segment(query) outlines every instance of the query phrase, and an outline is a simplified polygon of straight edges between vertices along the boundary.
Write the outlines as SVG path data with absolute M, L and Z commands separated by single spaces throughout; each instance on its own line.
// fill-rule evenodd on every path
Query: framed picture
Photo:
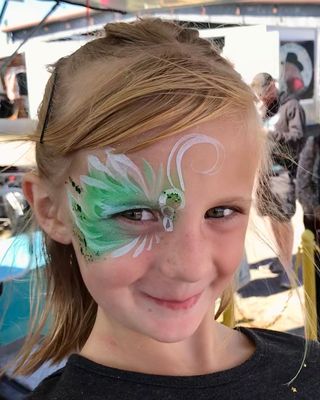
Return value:
M 295 93 L 302 99 L 308 99 L 313 98 L 314 92 L 314 41 L 310 40 L 306 41 L 282 41 L 280 44 L 280 74 L 279 76 L 280 90 L 285 90 L 291 93 Z

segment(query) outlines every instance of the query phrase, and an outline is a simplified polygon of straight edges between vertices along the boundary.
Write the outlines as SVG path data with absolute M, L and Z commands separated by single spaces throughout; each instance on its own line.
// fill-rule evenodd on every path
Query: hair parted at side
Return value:
M 43 101 L 39 111 L 39 122 L 36 131 L 26 139 L 36 142 L 36 159 L 39 176 L 54 185 L 62 184 L 71 154 L 81 150 L 95 149 L 111 146 L 118 151 L 131 151 L 148 145 L 167 136 L 176 134 L 201 122 L 223 116 L 252 114 L 255 96 L 231 65 L 211 43 L 199 37 L 198 30 L 184 28 L 176 24 L 150 18 L 128 23 L 112 23 L 105 26 L 105 35 L 87 43 L 70 56 L 62 58 L 52 67 L 53 73 L 47 84 Z M 44 272 L 46 284 L 46 302 L 44 308 L 35 318 L 36 322 L 21 352 L 16 374 L 25 374 L 34 371 L 45 361 L 59 362 L 71 353 L 81 349 L 88 337 L 95 321 L 97 307 L 82 281 L 73 247 L 55 242 L 44 234 L 48 265 Z M 47 334 L 42 337 L 41 333 L 50 320 Z
M 40 173 L 48 173 L 45 161 L 47 157 L 60 158 L 82 149 L 121 145 L 121 150 L 131 150 L 147 145 L 157 139 L 177 133 L 204 120 L 231 113 L 234 109 L 241 112 L 252 104 L 254 96 L 228 61 L 220 55 L 219 51 L 205 39 L 200 38 L 197 30 L 183 28 L 176 24 L 155 19 L 145 19 L 129 23 L 113 23 L 105 26 L 105 36 L 92 41 L 83 46 L 70 56 L 60 59 L 52 68 L 54 73 L 48 83 L 42 105 L 39 111 L 39 122 L 37 131 L 29 138 L 37 143 L 36 154 Z M 44 146 L 39 146 L 41 132 L 46 118 L 48 119 L 43 136 Z M 54 89 L 54 95 L 48 108 L 49 98 Z M 157 133 L 150 134 L 154 129 Z

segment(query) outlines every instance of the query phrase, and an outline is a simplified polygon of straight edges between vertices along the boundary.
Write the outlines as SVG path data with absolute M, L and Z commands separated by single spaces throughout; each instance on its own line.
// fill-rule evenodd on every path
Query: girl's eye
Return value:
M 131 209 L 133 210 L 128 210 L 120 213 L 119 212 L 118 217 L 132 221 L 157 221 L 158 219 L 156 215 L 151 211 L 146 209 Z
M 205 215 L 205 218 L 216 218 L 216 219 L 220 218 L 224 218 L 228 217 L 232 215 L 236 212 L 236 210 L 226 207 L 216 207 L 208 210 Z

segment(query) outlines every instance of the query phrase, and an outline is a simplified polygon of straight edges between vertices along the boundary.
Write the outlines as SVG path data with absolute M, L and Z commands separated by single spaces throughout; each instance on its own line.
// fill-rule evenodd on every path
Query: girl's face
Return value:
M 145 149 L 129 154 L 114 154 L 110 148 L 103 151 L 77 155 L 66 188 L 74 234 L 73 241 L 83 280 L 99 307 L 97 322 L 102 329 L 119 328 L 135 332 L 163 342 L 176 342 L 192 336 L 206 316 L 214 316 L 214 303 L 231 281 L 234 273 L 241 261 L 255 174 L 259 159 L 259 151 L 253 130 L 257 124 L 243 124 L 238 120 L 220 121 L 198 124 L 198 126 L 183 133 L 163 140 Z

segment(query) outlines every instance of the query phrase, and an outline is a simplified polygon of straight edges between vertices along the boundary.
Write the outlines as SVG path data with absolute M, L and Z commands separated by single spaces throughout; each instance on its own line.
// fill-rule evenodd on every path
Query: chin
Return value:
M 137 313 L 135 319 L 131 320 L 134 324 L 133 329 L 143 335 L 159 342 L 166 343 L 175 343 L 183 341 L 193 336 L 199 329 L 202 325 L 207 326 L 213 320 L 212 305 L 212 299 L 206 299 L 203 295 L 189 304 L 164 304 L 157 304 L 147 309 L 139 310 L 143 312 Z M 139 321 L 138 325 L 135 321 Z
M 152 339 L 158 342 L 162 343 L 166 343 L 168 344 L 173 343 L 177 343 L 182 342 L 188 339 L 193 336 L 194 332 L 192 332 L 188 334 L 184 333 L 180 333 L 176 332 L 177 333 L 159 335 L 153 336 Z
M 179 320 L 179 317 L 175 320 L 171 320 L 154 321 L 154 325 L 146 327 L 142 333 L 152 339 L 159 342 L 164 343 L 175 343 L 184 341 L 191 337 L 196 333 L 202 321 L 199 317 L 194 319 L 190 318 L 186 320 Z

